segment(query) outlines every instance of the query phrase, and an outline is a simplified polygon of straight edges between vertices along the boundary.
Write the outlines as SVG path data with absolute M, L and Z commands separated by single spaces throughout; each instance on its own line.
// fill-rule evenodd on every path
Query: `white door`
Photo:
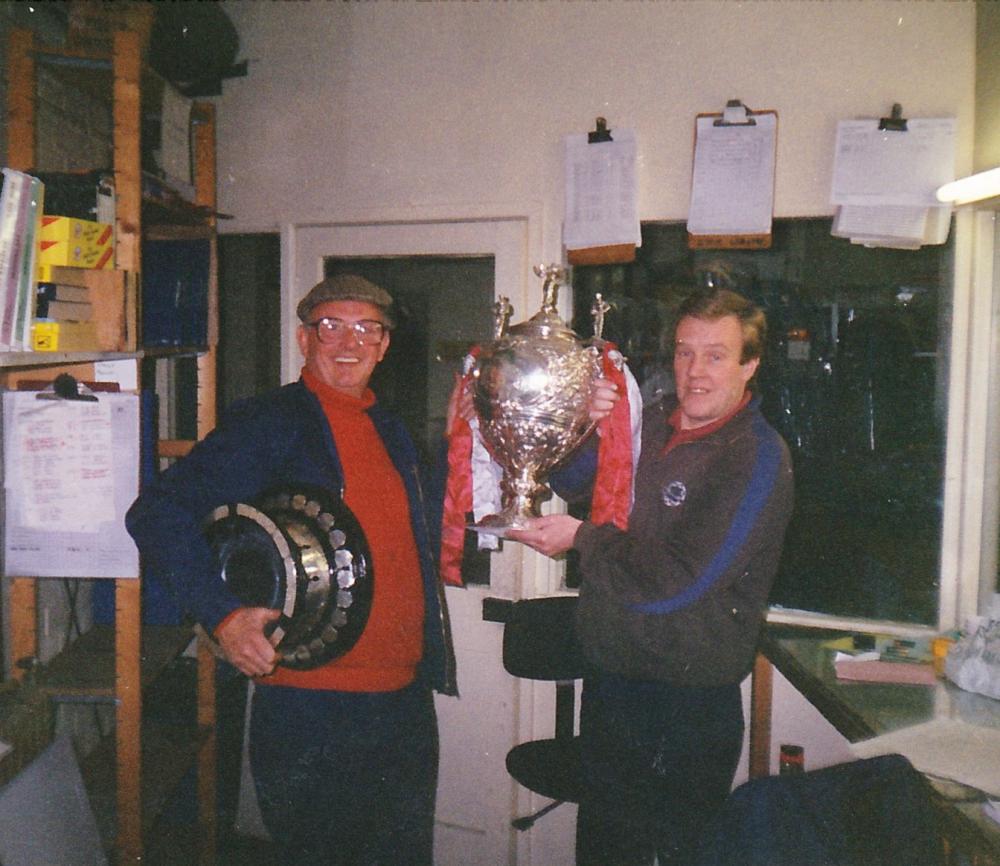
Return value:
M 482 620 L 482 602 L 487 596 L 515 598 L 551 593 L 558 587 L 559 570 L 547 560 L 510 543 L 502 553 L 492 555 L 490 585 L 446 589 L 458 663 L 459 699 L 437 696 L 442 752 L 437 812 L 436 866 L 570 866 L 572 862 L 573 807 L 565 806 L 546 816 L 529 832 L 517 834 L 509 826 L 512 818 L 545 805 L 509 779 L 504 762 L 507 750 L 520 741 L 552 735 L 552 684 L 533 684 L 515 680 L 503 670 L 501 662 L 502 625 Z M 338 223 L 290 225 L 282 232 L 282 381 L 296 379 L 302 362 L 294 338 L 296 302 L 323 274 L 326 257 L 490 256 L 494 259 L 495 295 L 507 295 L 516 309 L 515 321 L 538 308 L 540 287 L 530 267 L 539 258 L 540 242 L 536 215 L 494 218 L 477 214 L 467 220 L 369 219 Z M 439 326 L 460 334 L 460 317 L 484 312 L 455 308 Z

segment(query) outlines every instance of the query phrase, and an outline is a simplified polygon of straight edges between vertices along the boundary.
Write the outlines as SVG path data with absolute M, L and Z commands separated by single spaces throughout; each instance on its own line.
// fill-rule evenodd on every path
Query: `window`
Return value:
M 830 236 L 830 219 L 776 220 L 772 248 L 758 251 L 689 251 L 683 224 L 645 224 L 634 264 L 576 267 L 573 276 L 577 333 L 590 333 L 589 310 L 594 293 L 601 292 L 614 308 L 606 319 L 605 336 L 620 344 L 647 400 L 673 391 L 670 336 L 677 303 L 710 271 L 761 306 L 768 316 L 769 337 L 757 384 L 764 414 L 790 445 L 796 477 L 796 504 L 772 598 L 772 605 L 854 619 L 890 620 L 919 626 L 938 623 L 952 287 L 952 243 L 913 251 L 867 249 Z M 571 562 L 566 582 L 578 580 Z

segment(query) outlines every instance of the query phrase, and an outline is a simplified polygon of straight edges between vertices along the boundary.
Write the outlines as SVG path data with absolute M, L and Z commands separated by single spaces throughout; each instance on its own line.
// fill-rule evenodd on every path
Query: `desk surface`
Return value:
M 844 636 L 843 632 L 822 632 L 770 627 L 763 636 L 761 650 L 774 665 L 848 740 L 855 742 L 902 729 L 943 717 L 960 719 L 971 724 L 1000 728 L 1000 701 L 960 689 L 944 677 L 938 677 L 935 686 L 856 682 L 837 679 L 833 664 L 834 653 L 823 645 L 835 637 Z
M 848 741 L 855 742 L 943 718 L 958 719 L 967 723 L 1000 729 L 1000 701 L 962 690 L 941 676 L 934 685 L 908 685 L 852 682 L 837 679 L 833 663 L 834 652 L 823 645 L 844 633 L 771 626 L 762 635 L 760 650 L 771 663 Z M 952 806 L 958 824 L 951 827 L 986 855 L 982 862 L 1000 863 L 1000 826 L 982 814 L 982 799 L 971 789 L 931 778 L 931 782 L 942 798 Z

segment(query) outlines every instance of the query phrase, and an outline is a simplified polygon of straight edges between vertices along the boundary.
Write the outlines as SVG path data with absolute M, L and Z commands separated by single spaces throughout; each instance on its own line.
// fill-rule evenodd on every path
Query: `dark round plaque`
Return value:
M 368 545 L 358 520 L 337 495 L 319 486 L 295 484 L 269 490 L 251 503 L 231 503 L 215 509 L 206 522 L 206 535 L 217 557 L 222 577 L 231 592 L 247 606 L 276 608 L 282 612 L 271 633 L 280 664 L 297 669 L 310 669 L 341 656 L 354 646 L 366 626 L 372 603 L 374 575 Z

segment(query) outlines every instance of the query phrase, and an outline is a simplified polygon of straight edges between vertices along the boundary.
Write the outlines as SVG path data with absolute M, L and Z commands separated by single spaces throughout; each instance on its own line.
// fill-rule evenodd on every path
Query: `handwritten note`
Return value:
M 50 577 L 138 577 L 138 553 L 124 526 L 124 514 L 138 492 L 139 434 L 138 395 L 124 393 L 102 394 L 97 402 L 39 399 L 37 392 L 7 392 L 2 392 L 3 419 L 4 567 L 5 574 Z
M 58 527 L 69 531 L 92 532 L 114 518 L 111 466 L 111 416 L 109 402 L 66 402 L 62 405 L 37 399 L 21 402 L 13 416 L 14 431 L 10 441 L 11 455 L 15 468 L 15 480 L 21 492 L 23 526 L 33 528 Z

